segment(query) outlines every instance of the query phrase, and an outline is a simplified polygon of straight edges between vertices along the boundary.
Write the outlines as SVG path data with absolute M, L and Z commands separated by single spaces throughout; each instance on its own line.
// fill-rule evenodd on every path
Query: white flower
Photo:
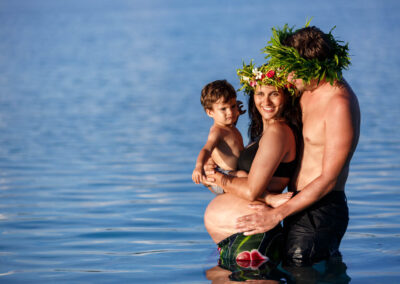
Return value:
M 249 77 L 245 76 L 242 76 L 242 80 L 248 82 L 249 82 L 250 78 L 249 80 Z
M 252 71 L 252 73 L 256 76 L 255 78 L 256 80 L 260 80 L 262 77 L 262 72 L 260 71 L 256 68 L 255 67 Z

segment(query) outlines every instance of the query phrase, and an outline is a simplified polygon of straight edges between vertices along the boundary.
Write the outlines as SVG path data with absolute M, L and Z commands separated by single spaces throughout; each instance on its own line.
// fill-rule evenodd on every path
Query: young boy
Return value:
M 244 148 L 242 136 L 235 125 L 239 117 L 242 113 L 236 100 L 236 92 L 232 85 L 225 80 L 218 80 L 208 84 L 202 89 L 201 96 L 201 103 L 209 117 L 213 118 L 214 122 L 210 130 L 207 141 L 198 156 L 192 176 L 193 181 L 198 184 L 206 179 L 203 166 L 210 156 L 217 165 L 217 170 L 225 174 L 235 175 L 238 157 Z M 211 190 L 218 194 L 223 193 L 223 189 L 216 186 L 211 186 Z

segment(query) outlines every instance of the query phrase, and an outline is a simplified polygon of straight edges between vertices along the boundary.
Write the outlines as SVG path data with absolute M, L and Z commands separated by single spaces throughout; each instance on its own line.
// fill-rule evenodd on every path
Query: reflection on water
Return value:
M 358 149 L 353 161 L 347 189 L 350 211 L 349 229 L 341 244 L 345 265 L 332 266 L 324 264 L 305 270 L 280 269 L 286 282 L 306 283 L 306 279 L 326 283 L 346 282 L 345 266 L 352 283 L 395 282 L 400 279 L 398 268 L 399 255 L 400 175 L 400 126 L 398 77 L 400 40 L 392 35 L 399 34 L 398 12 L 400 4 L 396 1 L 339 1 L 319 3 L 307 0 L 300 4 L 296 1 L 269 3 L 261 0 L 253 1 L 251 5 L 226 0 L 193 2 L 179 0 L 161 1 L 90 0 L 84 1 L 0 1 L 0 171 L 0 283 L 116 283 L 206 283 L 218 260 L 215 247 L 204 228 L 202 214 L 213 195 L 203 188 L 192 183 L 190 178 L 196 156 L 207 134 L 210 122 L 199 105 L 199 94 L 202 86 L 212 80 L 226 78 L 238 87 L 235 70 L 245 60 L 263 60 L 260 51 L 273 26 L 289 23 L 302 25 L 307 17 L 314 16 L 313 22 L 326 30 L 337 24 L 334 34 L 349 42 L 354 65 L 344 74 L 359 96 L 362 113 L 362 132 Z M 238 126 L 244 137 L 247 132 L 247 120 L 242 118 Z
M 323 261 L 311 267 L 268 267 L 267 264 L 256 270 L 249 268 L 244 268 L 237 266 L 231 269 L 222 268 L 221 266 L 216 266 L 206 271 L 207 279 L 212 281 L 214 283 L 220 283 L 226 281 L 247 281 L 251 280 L 256 283 L 295 283 L 299 284 L 314 283 L 338 283 L 343 284 L 350 283 L 351 279 L 347 274 L 347 267 L 341 258 L 333 258 L 327 261 Z

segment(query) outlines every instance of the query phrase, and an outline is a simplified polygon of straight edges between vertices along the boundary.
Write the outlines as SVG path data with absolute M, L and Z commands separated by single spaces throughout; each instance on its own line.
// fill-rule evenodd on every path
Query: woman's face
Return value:
M 269 120 L 273 119 L 278 118 L 283 109 L 285 100 L 282 90 L 277 90 L 274 86 L 264 85 L 258 85 L 255 90 L 254 97 L 255 106 L 261 115 L 264 120 Z

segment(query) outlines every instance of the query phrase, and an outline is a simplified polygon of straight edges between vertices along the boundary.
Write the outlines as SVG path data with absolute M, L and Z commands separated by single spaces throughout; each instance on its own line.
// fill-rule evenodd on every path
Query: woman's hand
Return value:
M 226 183 L 226 179 L 228 176 L 220 172 L 213 170 L 214 171 L 209 171 L 209 173 L 206 172 L 206 176 L 209 183 L 210 182 L 223 188 Z
M 244 233 L 244 235 L 250 235 L 267 232 L 279 224 L 281 220 L 275 210 L 265 204 L 257 202 L 258 203 L 252 203 L 248 205 L 255 210 L 255 213 L 247 215 L 237 218 L 236 225 L 236 229 L 240 232 Z

